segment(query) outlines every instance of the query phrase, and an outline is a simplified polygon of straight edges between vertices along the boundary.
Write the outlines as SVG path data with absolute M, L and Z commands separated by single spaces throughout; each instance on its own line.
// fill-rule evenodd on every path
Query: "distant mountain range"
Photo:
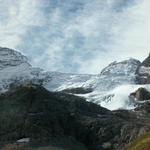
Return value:
M 146 62 L 150 60 L 149 56 L 142 64 L 140 61 L 131 58 L 127 60 L 120 62 L 114 62 L 109 65 L 100 72 L 100 74 L 93 75 L 87 74 L 69 74 L 57 72 L 48 72 L 40 68 L 35 68 L 29 64 L 28 59 L 20 53 L 14 50 L 7 48 L 0 47 L 0 93 L 4 92 L 19 85 L 23 83 L 30 82 L 41 85 L 50 91 L 62 91 L 84 97 L 89 101 L 91 101 L 112 110 L 123 108 L 126 109 L 131 109 L 135 107 L 135 103 L 131 102 L 128 96 L 138 88 L 145 85 L 140 84 L 150 83 L 150 70 Z

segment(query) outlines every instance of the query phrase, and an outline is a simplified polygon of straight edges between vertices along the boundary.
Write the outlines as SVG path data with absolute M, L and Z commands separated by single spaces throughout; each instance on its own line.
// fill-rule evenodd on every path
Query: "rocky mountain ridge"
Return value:
M 0 47 L 0 70 L 5 69 L 8 67 L 13 66 L 17 66 L 23 64 L 28 64 L 26 65 L 30 66 L 30 63 L 29 65 L 27 57 L 24 56 L 20 53 L 11 49 L 5 48 Z
M 140 84 L 149 84 L 150 82 L 150 54 L 138 67 L 136 71 L 137 78 L 137 82 Z

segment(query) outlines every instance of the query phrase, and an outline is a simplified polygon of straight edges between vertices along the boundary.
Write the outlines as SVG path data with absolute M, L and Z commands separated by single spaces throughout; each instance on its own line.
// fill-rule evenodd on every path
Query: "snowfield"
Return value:
M 110 110 L 125 109 L 129 109 L 127 110 L 134 109 L 136 107 L 136 103 L 129 98 L 130 94 L 136 91 L 137 89 L 142 87 L 150 91 L 150 84 L 144 85 L 126 84 L 125 85 L 121 85 L 111 90 L 106 92 L 107 91 L 100 92 L 96 90 L 91 93 L 85 94 L 75 94 L 78 96 L 85 97 L 87 100 L 88 101 L 96 103 Z

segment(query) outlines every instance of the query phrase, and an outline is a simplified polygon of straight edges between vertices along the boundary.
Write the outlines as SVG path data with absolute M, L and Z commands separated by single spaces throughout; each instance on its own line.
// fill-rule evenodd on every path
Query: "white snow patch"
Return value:
M 30 141 L 30 138 L 23 138 L 16 141 L 19 143 L 26 143 Z
M 136 104 L 129 99 L 129 95 L 134 92 L 139 88 L 141 87 L 145 88 L 150 91 L 150 84 L 144 85 L 127 84 L 126 85 L 122 85 L 118 86 L 112 90 L 111 90 L 107 92 L 94 91 L 94 92 L 86 94 L 76 94 L 77 96 L 81 96 L 86 98 L 87 100 L 98 104 L 110 110 L 125 109 L 129 109 L 127 110 L 134 109 Z
M 107 108 L 111 110 L 122 109 L 133 109 L 135 108 L 135 104 L 130 101 L 129 96 L 132 92 L 134 92 L 140 87 L 142 86 L 140 85 L 123 85 L 116 87 L 116 88 L 108 93 L 109 94 L 114 94 L 114 98 L 113 96 L 112 99 L 109 101 L 108 102 L 104 101 L 101 102 L 100 105 Z

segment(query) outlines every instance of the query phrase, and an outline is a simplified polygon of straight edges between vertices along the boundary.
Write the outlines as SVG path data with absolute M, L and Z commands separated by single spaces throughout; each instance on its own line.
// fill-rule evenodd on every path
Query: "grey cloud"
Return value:
M 127 0 L 126 1 L 122 0 L 98 0 L 64 0 L 62 4 L 62 0 L 33 0 L 32 4 L 30 4 L 29 0 L 25 0 L 21 1 L 17 0 L 14 1 L 15 5 L 10 1 L 6 0 L 8 5 L 4 3 L 0 6 L 5 8 L 10 12 L 10 7 L 12 13 L 6 13 L 0 8 L 0 35 L 1 33 L 0 42 L 1 46 L 5 46 L 18 49 L 27 55 L 32 60 L 32 64 L 38 66 L 43 67 L 48 70 L 55 71 L 67 72 L 90 73 L 99 73 L 102 68 L 112 61 L 117 60 L 122 60 L 128 57 L 134 57 L 142 60 L 149 52 L 150 34 L 148 28 L 150 24 L 149 17 L 149 8 L 150 4 L 149 0 L 139 0 L 135 1 Z

